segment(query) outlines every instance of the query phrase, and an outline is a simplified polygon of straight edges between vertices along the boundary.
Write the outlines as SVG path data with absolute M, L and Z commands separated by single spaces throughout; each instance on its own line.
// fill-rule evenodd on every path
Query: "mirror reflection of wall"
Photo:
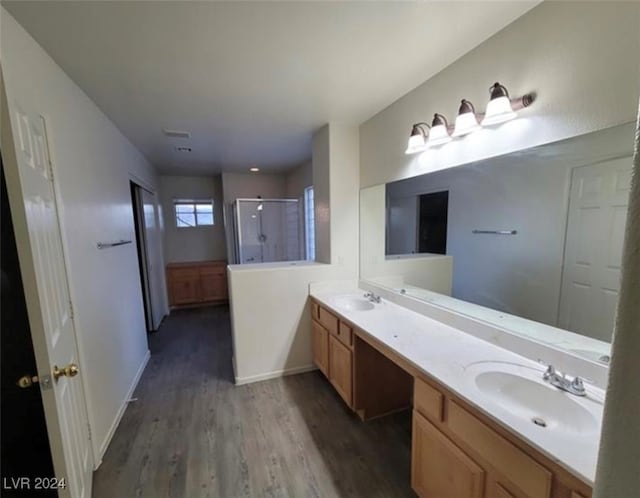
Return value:
M 385 188 L 387 260 L 409 254 L 414 258 L 422 253 L 440 253 L 453 257 L 451 295 L 457 299 L 608 342 L 613 330 L 620 274 L 620 265 L 632 165 L 633 126 L 628 124 L 567 140 L 387 184 Z M 363 278 L 376 280 L 377 275 L 370 273 Z

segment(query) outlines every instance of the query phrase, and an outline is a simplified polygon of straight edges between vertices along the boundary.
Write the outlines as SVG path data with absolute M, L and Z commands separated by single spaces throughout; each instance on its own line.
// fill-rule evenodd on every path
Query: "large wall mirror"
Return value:
M 593 361 L 608 363 L 619 288 L 622 250 L 632 169 L 634 124 L 630 123 L 579 137 L 361 190 L 361 278 L 394 291 L 486 321 L 508 330 L 564 349 Z

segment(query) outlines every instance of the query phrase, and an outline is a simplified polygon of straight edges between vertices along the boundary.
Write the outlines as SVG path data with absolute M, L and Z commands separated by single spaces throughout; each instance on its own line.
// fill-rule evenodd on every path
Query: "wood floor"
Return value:
M 210 307 L 173 312 L 158 332 L 150 336 L 151 359 L 135 394 L 137 401 L 130 404 L 94 478 L 93 498 L 165 497 L 184 498 L 215 497 L 224 498 L 247 497 L 416 497 L 410 488 L 410 413 L 402 413 L 364 424 L 349 411 L 321 374 L 314 372 L 237 387 L 233 385 L 229 315 L 227 307 Z

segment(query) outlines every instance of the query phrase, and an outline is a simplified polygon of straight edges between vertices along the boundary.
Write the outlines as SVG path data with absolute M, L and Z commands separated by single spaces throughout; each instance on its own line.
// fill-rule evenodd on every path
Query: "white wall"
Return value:
M 574 167 L 592 164 L 614 157 L 627 156 L 630 165 L 634 127 L 630 124 L 545 146 L 387 184 L 388 199 L 406 198 L 428 192 L 449 190 L 447 253 L 453 256 L 453 297 L 555 326 L 558 316 L 571 171 Z M 473 229 L 488 230 L 518 230 L 516 236 L 473 235 Z M 415 233 L 415 225 L 408 230 Z
M 135 238 L 129 181 L 132 174 L 154 188 L 156 181 L 154 169 L 86 95 L 66 75 L 7 12 L 1 9 L 1 61 L 10 109 L 17 101 L 46 116 L 48 121 L 54 174 L 60 202 L 63 239 L 68 265 L 70 291 L 74 307 L 83 385 L 85 389 L 96 464 L 98 464 L 148 358 L 148 348 L 136 249 L 134 244 L 103 250 L 96 249 L 96 242 Z
M 286 175 L 286 197 L 297 199 L 299 203 L 299 225 L 300 229 L 299 236 L 299 253 L 302 259 L 307 259 L 306 244 L 306 226 L 304 198 L 305 189 L 313 185 L 313 171 L 312 162 L 308 161 L 288 171 Z
M 316 261 L 324 263 L 331 263 L 331 227 L 330 204 L 330 176 L 329 178 L 330 164 L 329 125 L 325 125 L 313 135 L 312 144 L 312 170 L 314 190 L 315 230 L 315 243 Z
M 289 374 L 299 373 L 317 368 L 312 364 L 310 327 L 309 284 L 313 282 L 345 279 L 344 268 L 336 265 L 302 262 L 292 266 L 268 264 L 262 265 L 233 265 L 229 267 L 230 296 L 233 338 L 235 383 L 243 384 Z M 355 279 L 355 272 L 350 272 L 351 276 Z
M 159 183 L 160 196 L 165 224 L 164 239 L 165 258 L 167 263 L 196 261 L 219 260 L 226 260 L 227 252 L 224 226 L 223 209 L 222 182 L 220 176 L 159 176 Z M 189 228 L 178 228 L 175 221 L 173 200 L 177 198 L 185 199 L 213 199 L 214 205 L 214 225 Z
M 308 263 L 252 265 L 230 265 L 229 273 L 235 375 L 237 383 L 245 383 L 315 368 L 312 363 L 310 336 L 310 316 L 308 306 L 308 287 L 311 282 L 334 280 L 356 280 L 358 272 L 358 128 L 333 123 L 324 127 L 314 136 L 313 159 L 313 174 L 314 188 L 318 193 L 318 184 L 326 216 L 318 216 L 318 204 L 316 204 L 316 232 L 327 233 L 328 264 Z M 334 214 L 330 224 L 329 213 Z
M 360 190 L 360 279 L 372 281 L 382 285 L 397 288 L 402 287 L 406 284 L 434 291 L 443 294 L 450 295 L 452 286 L 452 268 L 453 262 L 451 256 L 441 255 L 417 255 L 406 258 L 386 259 L 385 254 L 385 185 L 381 185 Z
M 365 187 L 414 176 L 433 170 L 464 163 L 582 134 L 634 120 L 640 85 L 640 74 L 638 70 L 640 2 L 544 2 L 476 48 L 363 124 L 360 129 L 361 186 Z M 496 128 L 484 130 L 416 156 L 406 156 L 404 152 L 412 123 L 430 120 L 434 112 L 442 112 L 453 122 L 461 98 L 470 99 L 482 112 L 488 99 L 488 87 L 496 81 L 504 83 L 514 97 L 533 91 L 539 95 L 533 105 L 520 113 L 521 118 Z

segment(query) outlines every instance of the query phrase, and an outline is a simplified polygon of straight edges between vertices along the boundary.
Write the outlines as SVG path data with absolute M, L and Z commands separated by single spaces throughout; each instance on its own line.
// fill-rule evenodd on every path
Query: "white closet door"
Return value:
M 142 208 L 142 220 L 144 225 L 145 239 L 144 250 L 146 257 L 149 294 L 153 330 L 158 329 L 164 314 L 164 308 L 162 294 L 162 285 L 161 272 L 163 271 L 160 250 L 160 232 L 158 224 L 158 217 L 156 199 L 154 194 L 141 187 L 140 193 Z

